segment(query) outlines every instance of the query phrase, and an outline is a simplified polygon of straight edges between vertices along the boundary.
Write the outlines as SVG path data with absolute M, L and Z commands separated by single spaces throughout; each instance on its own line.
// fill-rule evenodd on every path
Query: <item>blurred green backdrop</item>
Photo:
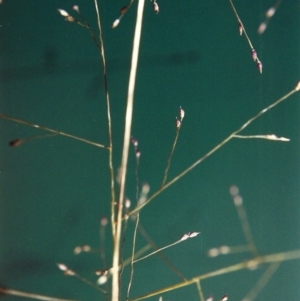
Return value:
M 139 175 L 140 181 L 149 183 L 152 192 L 159 188 L 175 134 L 174 120 L 181 105 L 186 113 L 169 174 L 170 179 L 194 162 L 259 111 L 292 89 L 299 79 L 300 36 L 300 1 L 283 1 L 264 34 L 259 37 L 257 30 L 266 10 L 274 4 L 272 0 L 235 1 L 237 10 L 264 66 L 262 75 L 255 69 L 246 40 L 238 34 L 237 23 L 228 1 L 161 1 L 159 15 L 153 13 L 151 1 L 146 1 L 136 93 L 132 134 L 138 139 L 141 152 Z M 109 190 L 108 155 L 106 151 L 61 136 L 31 141 L 17 148 L 9 148 L 8 141 L 40 135 L 42 131 L 1 119 L 0 165 L 0 225 L 0 284 L 13 289 L 78 300 L 104 300 L 102 295 L 71 277 L 65 278 L 54 264 L 62 262 L 92 281 L 97 281 L 92 271 L 102 268 L 99 253 L 73 256 L 73 247 L 85 244 L 99 248 L 99 220 L 101 216 L 109 216 Z M 175 241 L 188 231 L 201 231 L 201 235 L 165 251 L 165 255 L 188 278 L 251 258 L 250 253 L 208 258 L 207 251 L 212 247 L 245 244 L 245 239 L 228 188 L 234 184 L 240 188 L 256 244 L 261 255 L 300 248 L 299 213 L 299 93 L 252 124 L 243 134 L 273 134 L 290 138 L 289 143 L 260 140 L 234 140 L 152 201 L 141 213 L 141 223 L 159 247 Z M 107 144 L 107 118 L 100 56 L 87 30 L 65 21 L 57 12 L 58 7 L 71 12 L 72 0 L 52 1 L 6 0 L 0 7 L 1 113 Z M 120 163 L 125 107 L 136 6 L 135 2 L 116 29 L 111 29 L 111 24 L 119 15 L 119 9 L 128 3 L 119 1 L 99 1 L 107 62 L 108 82 L 111 99 L 114 149 L 114 165 L 117 170 Z M 137 296 L 181 281 L 157 255 L 136 264 L 131 296 Z M 230 300 L 242 300 L 266 269 L 264 265 L 253 271 L 247 270 L 210 279 L 202 283 L 205 296 L 214 295 L 216 299 L 228 293 Z M 256 300 L 296 300 L 300 298 L 299 275 L 300 261 L 284 262 Z M 164 300 L 198 300 L 196 288 L 192 286 L 164 294 Z M 92 28 L 97 32 L 94 2 L 81 0 L 76 3 Z M 129 163 L 126 196 L 135 202 L 134 154 L 132 150 Z M 130 254 L 133 227 L 130 223 L 126 235 L 124 258 Z M 109 226 L 106 233 L 106 254 L 109 266 L 111 258 L 111 239 Z M 122 288 L 127 289 L 128 272 L 124 271 Z M 138 235 L 137 248 L 148 243 Z M 12 296 L 3 296 L 2 300 L 21 300 Z

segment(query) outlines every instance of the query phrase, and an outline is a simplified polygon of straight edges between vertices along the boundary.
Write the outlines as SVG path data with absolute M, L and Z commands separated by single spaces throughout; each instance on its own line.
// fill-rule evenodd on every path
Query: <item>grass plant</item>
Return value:
M 144 299 L 159 300 L 213 300 L 241 299 L 248 300 L 286 296 L 288 288 L 284 283 L 289 261 L 299 267 L 300 252 L 296 224 L 288 225 L 291 214 L 300 208 L 295 193 L 283 193 L 275 186 L 284 179 L 287 188 L 296 187 L 298 173 L 294 169 L 295 155 L 284 155 L 291 147 L 298 150 L 299 145 L 292 143 L 299 133 L 285 125 L 299 106 L 293 105 L 285 110 L 284 106 L 299 97 L 299 68 L 287 76 L 289 84 L 278 87 L 272 75 L 282 73 L 283 64 L 271 71 L 264 47 L 261 39 L 268 34 L 267 26 L 282 2 L 277 1 L 258 30 L 259 37 L 244 9 L 241 14 L 231 0 L 220 5 L 226 19 L 208 18 L 209 25 L 195 19 L 198 15 L 195 10 L 190 23 L 203 25 L 196 29 L 180 20 L 179 49 L 169 56 L 152 54 L 151 46 L 160 52 L 159 46 L 151 45 L 151 35 L 146 35 L 147 50 L 143 44 L 143 33 L 169 30 L 166 14 L 171 14 L 176 3 L 169 4 L 169 11 L 162 9 L 157 1 L 132 0 L 125 6 L 95 0 L 76 4 L 67 9 L 64 0 L 53 3 L 58 12 L 57 22 L 63 43 L 78 32 L 83 42 L 78 45 L 82 52 L 88 44 L 88 35 L 97 52 L 96 76 L 77 79 L 68 61 L 62 61 L 69 75 L 64 79 L 53 50 L 45 59 L 54 69 L 44 69 L 46 79 L 38 79 L 48 94 L 48 102 L 55 94 L 48 85 L 47 78 L 56 70 L 60 70 L 51 84 L 57 84 L 61 99 L 67 99 L 59 109 L 49 107 L 60 114 L 51 121 L 52 114 L 42 116 L 37 104 L 32 100 L 20 106 L 30 112 L 28 119 L 15 105 L 1 107 L 0 117 L 7 130 L 3 136 L 9 145 L 3 152 L 3 204 L 12 198 L 12 206 L 2 216 L 3 253 L 0 291 L 6 300 L 16 300 L 20 297 L 48 301 L 87 300 L 135 301 Z M 185 53 L 186 39 L 197 40 L 194 32 L 200 32 L 201 39 L 210 38 L 230 19 L 230 24 L 211 46 L 212 57 L 208 54 L 209 44 L 201 41 L 201 58 L 198 62 L 198 50 Z M 4 69 L 3 78 L 14 80 L 6 84 L 11 94 L 22 71 Z M 97 99 L 96 105 L 82 92 L 91 80 L 95 80 L 98 89 L 91 99 Z M 178 63 L 180 68 L 173 73 L 181 79 L 174 84 L 164 77 Z M 123 47 L 132 54 L 114 64 L 114 55 L 123 52 Z M 148 75 L 139 80 L 139 69 L 150 68 Z M 203 95 L 211 100 L 220 97 L 216 103 L 202 102 Z M 1 30 L 9 32 L 9 23 L 6 18 Z M 109 23 L 109 17 L 120 8 L 120 14 Z M 121 75 L 115 76 L 111 66 L 119 67 Z M 74 97 L 80 100 L 78 108 L 69 101 Z M 11 4 L 7 1 L 0 7 L 8 12 Z M 18 217 L 14 211 L 19 211 L 21 223 L 9 221 Z M 72 77 L 75 82 L 74 95 L 70 88 Z M 230 37 L 223 39 L 229 27 L 232 31 Z M 290 202 L 291 206 L 281 207 L 281 202 Z M 206 5 L 190 4 L 205 10 Z M 193 177 L 201 165 L 207 166 Z M 180 6 L 185 15 L 186 2 Z M 273 172 L 283 175 L 273 179 Z M 235 40 L 240 34 L 245 41 Z M 161 68 L 161 75 L 156 75 L 157 68 Z M 21 137 L 14 138 L 15 129 Z M 45 94 L 41 87 L 39 98 Z M 275 160 L 281 160 L 277 169 Z M 158 28 L 155 17 L 160 19 Z M 255 35 L 255 43 L 249 39 Z M 247 108 L 240 113 L 239 107 Z M 212 131 L 206 130 L 211 123 Z M 232 172 L 224 173 L 230 167 Z M 239 44 L 228 47 L 233 42 Z M 267 67 L 263 66 L 264 57 Z

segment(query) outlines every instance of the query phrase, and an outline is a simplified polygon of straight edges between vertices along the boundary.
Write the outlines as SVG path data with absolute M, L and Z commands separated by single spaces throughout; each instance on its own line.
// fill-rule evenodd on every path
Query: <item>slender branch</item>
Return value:
M 166 246 L 156 250 L 148 254 L 141 258 L 137 259 L 134 261 L 132 262 L 135 263 L 139 261 L 143 260 L 161 251 L 165 249 L 173 246 L 181 242 L 181 240 L 179 240 L 175 242 Z
M 115 235 L 115 228 L 114 224 L 115 220 L 115 198 L 114 179 L 113 156 L 112 133 L 110 102 L 110 99 L 108 89 L 107 73 L 106 66 L 106 62 L 104 48 L 102 33 L 101 21 L 100 20 L 100 15 L 98 7 L 97 0 L 94 0 L 97 18 L 97 19 L 99 34 L 100 47 L 99 47 L 101 55 L 103 67 L 104 86 L 105 90 L 106 98 L 107 109 L 108 127 L 109 149 L 109 162 L 111 190 L 111 222 L 113 238 Z
M 174 266 L 164 254 L 163 252 L 159 252 L 158 254 L 168 267 L 183 280 L 187 280 L 186 279 L 182 273 Z M 138 229 L 143 236 L 148 242 L 151 245 L 152 249 L 157 250 L 158 248 L 154 241 L 152 240 L 140 222 L 139 225 Z
M 243 205 L 243 199 L 239 193 L 239 190 L 237 186 L 233 186 L 230 188 L 230 192 L 232 196 L 234 205 L 235 205 L 238 215 L 246 241 L 247 241 L 249 249 L 252 253 L 254 257 L 258 257 L 259 255 L 257 248 L 255 244 L 251 229 L 250 224 L 247 217 L 246 211 Z
M 170 244 L 156 250 L 146 255 L 145 256 L 134 261 L 132 262 L 135 263 L 145 259 L 163 250 L 173 246 L 186 240 L 189 238 L 192 238 L 197 236 L 201 232 L 189 232 L 187 233 L 186 233 L 178 240 L 173 243 Z
M 125 190 L 126 175 L 128 158 L 128 157 L 131 129 L 133 110 L 134 94 L 139 50 L 141 34 L 143 14 L 144 8 L 144 0 L 139 0 L 137 14 L 136 24 L 133 45 L 131 65 L 127 99 L 126 117 L 125 124 L 123 147 L 122 159 L 120 175 L 120 186 L 118 206 L 118 213 L 117 217 L 114 241 L 113 260 L 112 285 L 112 301 L 119 301 L 119 271 L 118 267 L 119 265 L 120 243 L 121 236 L 122 218 L 123 205 Z
M 200 282 L 200 281 L 199 279 L 196 283 L 197 289 L 199 295 L 200 301 L 205 301 L 205 300 L 202 289 Z
M 232 1 L 233 0 L 229 0 L 229 2 L 236 17 L 239 24 L 241 25 L 246 38 L 251 49 L 254 49 L 250 39 L 248 36 L 243 24 L 236 10 Z
M 281 253 L 271 254 L 263 256 L 257 257 L 251 260 L 245 261 L 223 268 L 210 272 L 206 274 L 200 275 L 189 280 L 181 282 L 177 284 L 160 289 L 144 295 L 138 297 L 130 300 L 131 301 L 136 301 L 144 299 L 151 297 L 170 291 L 191 285 L 199 281 L 226 274 L 253 267 L 263 263 L 267 263 L 284 262 L 284 261 L 300 259 L 300 248 L 299 250 L 283 252 Z
M 20 291 L 16 290 L 8 289 L 0 287 L 0 293 L 7 295 L 11 295 L 33 299 L 48 301 L 75 301 L 77 300 L 68 299 L 64 299 L 58 298 L 42 295 L 30 293 Z
M 136 214 L 140 210 L 147 205 L 156 197 L 166 189 L 183 177 L 198 165 L 222 147 L 238 134 L 251 124 L 251 123 L 257 119 L 262 115 L 293 95 L 296 92 L 300 90 L 300 81 L 295 88 L 283 96 L 267 107 L 262 110 L 250 119 L 238 129 L 230 134 L 230 135 L 195 162 L 159 189 L 142 204 L 137 208 L 136 208 L 127 214 L 128 215 Z
M 61 131 L 56 130 L 43 126 L 39 125 L 26 121 L 19 119 L 6 115 L 0 113 L 0 118 L 2 118 L 15 122 L 26 125 L 32 127 L 44 130 L 56 134 L 54 135 L 59 135 L 74 139 L 82 142 L 88 144 L 93 145 L 97 147 L 108 149 L 109 149 L 109 146 L 106 146 L 89 140 L 72 135 Z
M 183 116 L 180 120 L 176 118 L 176 133 L 175 137 L 170 154 L 168 158 L 167 165 L 164 174 L 163 180 L 161 186 L 162 187 L 164 186 L 167 179 L 169 169 L 171 164 L 171 160 L 176 146 L 180 131 L 182 123 Z M 184 111 L 180 108 L 180 111 L 181 109 L 184 115 Z
M 245 297 L 244 296 L 243 300 L 254 300 L 257 296 L 260 291 L 264 288 L 269 281 L 273 275 L 277 270 L 281 263 L 279 262 L 275 262 L 271 263 L 263 274 L 258 281 Z
M 289 142 L 290 140 L 289 138 L 281 137 L 277 137 L 276 135 L 272 134 L 270 135 L 234 135 L 234 138 L 245 139 L 261 139 L 272 140 L 276 141 Z

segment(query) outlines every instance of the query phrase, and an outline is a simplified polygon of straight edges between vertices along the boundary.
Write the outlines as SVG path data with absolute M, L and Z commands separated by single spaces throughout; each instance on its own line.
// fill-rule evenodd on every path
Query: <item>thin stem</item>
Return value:
M 166 189 L 183 177 L 198 165 L 222 147 L 243 130 L 262 115 L 276 106 L 282 102 L 287 99 L 296 92 L 300 90 L 300 83 L 298 89 L 298 85 L 292 90 L 261 111 L 251 118 L 244 124 L 240 128 L 233 132 L 226 138 L 207 153 L 179 174 L 159 189 L 142 204 L 137 208 L 128 213 L 128 215 L 136 214 L 139 211 L 144 207 L 149 204 L 152 200 Z
M 132 284 L 134 269 L 134 258 L 136 242 L 136 238 L 137 230 L 139 223 L 140 216 L 141 215 L 137 214 L 135 226 L 133 238 L 132 252 L 131 261 L 131 267 L 130 278 L 127 291 L 126 300 L 130 299 L 129 298 L 130 289 Z
M 233 202 L 237 211 L 238 215 L 246 241 L 247 241 L 249 249 L 252 253 L 254 257 L 258 257 L 259 255 L 258 251 L 255 244 L 251 229 L 250 224 L 247 217 L 246 211 L 243 205 L 243 200 L 241 196 L 240 196 L 238 192 L 236 195 L 233 195 Z
M 15 122 L 26 125 L 32 127 L 47 131 L 56 134 L 54 135 L 59 135 L 74 139 L 82 142 L 88 144 L 98 147 L 102 148 L 109 149 L 110 147 L 82 138 L 76 136 L 60 131 L 56 130 L 43 126 L 39 125 L 26 121 L 19 119 L 6 115 L 0 113 L 0 118 L 2 118 Z
M 170 167 L 171 161 L 176 145 L 178 139 L 181 126 L 181 125 L 176 129 L 176 133 L 174 141 L 170 154 L 168 158 L 167 165 L 164 173 L 164 177 L 161 185 L 162 188 L 164 186 L 167 179 L 168 173 Z
M 107 268 L 106 260 L 105 245 L 105 232 L 106 228 L 107 220 L 105 217 L 104 223 L 103 225 L 103 220 L 101 220 L 100 229 L 100 256 L 102 263 L 103 270 L 106 270 Z M 109 283 L 105 282 L 105 290 L 108 291 L 108 284 Z M 108 294 L 105 295 L 107 301 L 108 301 Z
M 111 121 L 110 99 L 108 89 L 107 73 L 106 66 L 106 62 L 104 48 L 102 33 L 101 21 L 100 20 L 100 15 L 98 7 L 97 0 L 94 0 L 97 18 L 98 27 L 99 33 L 100 47 L 99 47 L 101 55 L 103 67 L 104 86 L 105 90 L 106 98 L 107 109 L 108 127 L 109 149 L 109 162 L 111 190 L 111 222 L 113 238 L 115 235 L 115 225 L 114 227 L 115 219 L 115 198 L 114 179 L 113 156 L 112 130 Z
M 0 293 L 7 295 L 11 295 L 33 299 L 48 301 L 75 301 L 77 300 L 67 299 L 57 298 L 53 297 L 36 294 L 19 291 L 0 287 Z
M 132 252 L 131 261 L 131 265 L 130 278 L 127 290 L 126 300 L 130 299 L 129 298 L 130 289 L 132 284 L 133 277 L 134 271 L 134 266 L 133 264 L 135 251 L 136 241 L 137 231 L 138 229 L 140 216 L 139 213 L 138 213 L 136 217 L 135 226 L 133 236 Z M 136 191 L 136 206 L 138 206 L 139 196 L 139 178 L 138 174 L 139 162 L 139 156 L 138 152 L 137 147 L 135 147 L 135 151 L 136 163 L 135 171 Z
M 183 241 L 181 240 L 179 240 L 175 242 L 166 246 L 156 250 L 145 256 L 134 261 L 132 262 L 135 263 L 137 262 L 145 259 L 163 250 L 173 246 Z
M 199 279 L 196 283 L 197 289 L 199 295 L 200 301 L 205 301 L 205 300 L 202 289 L 200 282 L 200 281 Z
M 186 279 L 182 273 L 176 268 L 162 252 L 159 252 L 158 254 L 168 267 L 183 280 L 187 280 Z M 139 225 L 138 229 L 143 236 L 148 242 L 151 245 L 152 249 L 157 250 L 158 248 L 154 241 L 152 240 L 140 222 Z
M 249 37 L 248 36 L 244 26 L 238 14 L 232 1 L 233 0 L 229 0 L 229 2 L 236 17 L 239 24 L 241 25 L 246 38 L 251 49 L 255 49 L 254 48 Z
M 245 139 L 262 139 L 278 141 L 288 142 L 291 140 L 288 138 L 282 137 L 278 137 L 274 135 L 234 135 L 233 139 L 234 138 Z
M 263 274 L 258 281 L 245 297 L 244 296 L 243 300 L 254 300 L 257 296 L 260 291 L 264 288 L 273 275 L 277 270 L 280 264 L 280 262 L 273 262 L 275 263 L 271 263 Z
M 170 291 L 191 285 L 199 281 L 226 274 L 249 268 L 263 263 L 267 263 L 284 262 L 284 261 L 300 259 L 300 249 L 298 250 L 285 252 L 273 254 L 257 257 L 251 260 L 245 261 L 213 271 L 206 274 L 203 274 L 186 281 L 181 282 L 177 284 L 160 289 L 144 295 L 138 297 L 130 300 L 131 301 L 136 301 L 144 299 L 151 297 Z
M 136 24 L 133 45 L 131 65 L 127 99 L 126 117 L 125 124 L 123 147 L 122 159 L 120 175 L 120 186 L 118 206 L 118 211 L 114 241 L 113 260 L 112 285 L 112 301 L 119 301 L 119 274 L 118 267 L 119 263 L 120 245 L 122 222 L 122 217 L 123 205 L 125 190 L 126 175 L 128 158 L 128 157 L 131 129 L 133 110 L 134 95 L 138 58 L 141 34 L 144 5 L 145 0 L 139 0 L 137 14 Z

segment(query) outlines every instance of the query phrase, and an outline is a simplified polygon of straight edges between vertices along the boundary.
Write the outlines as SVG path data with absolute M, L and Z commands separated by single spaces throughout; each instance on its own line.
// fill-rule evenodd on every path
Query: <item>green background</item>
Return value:
M 152 193 L 159 188 L 175 134 L 174 120 L 180 105 L 186 112 L 169 174 L 169 180 L 181 172 L 262 109 L 292 89 L 299 79 L 300 36 L 299 1 L 283 1 L 264 34 L 259 37 L 257 29 L 272 1 L 235 1 L 236 8 L 264 67 L 262 76 L 257 70 L 245 38 L 239 36 L 236 19 L 228 1 L 159 1 L 160 13 L 155 15 L 150 1 L 146 1 L 136 89 L 132 135 L 138 139 L 141 152 L 139 175 L 140 181 L 149 183 Z M 106 151 L 62 136 L 35 140 L 13 149 L 7 145 L 10 140 L 40 135 L 42 131 L 1 119 L 0 153 L 0 253 L 1 257 L 0 284 L 9 288 L 64 298 L 83 300 L 104 300 L 102 295 L 72 277 L 64 277 L 54 264 L 62 262 L 92 281 L 96 281 L 95 270 L 103 268 L 98 253 L 73 256 L 73 247 L 85 244 L 99 248 L 99 218 L 110 214 L 108 155 Z M 234 184 L 239 187 L 257 247 L 261 255 L 300 248 L 299 213 L 299 93 L 253 123 L 243 134 L 273 134 L 290 138 L 289 143 L 260 140 L 233 140 L 150 203 L 141 213 L 141 223 L 159 247 L 176 241 L 187 231 L 201 231 L 201 235 L 165 251 L 170 261 L 188 278 L 252 258 L 246 253 L 207 258 L 209 248 L 225 245 L 242 245 L 246 243 L 228 188 Z M 87 30 L 65 21 L 57 12 L 58 7 L 71 12 L 72 1 L 5 0 L 0 7 L 1 113 L 107 144 L 107 119 L 100 55 Z M 120 165 L 124 117 L 136 6 L 135 2 L 117 28 L 111 30 L 111 24 L 119 15 L 119 9 L 127 4 L 122 1 L 99 1 L 107 65 L 109 91 L 111 98 L 115 169 Z M 242 300 L 267 268 L 263 265 L 254 271 L 246 270 L 213 278 L 201 283 L 205 296 L 213 295 L 217 301 L 226 293 L 231 300 Z M 181 281 L 157 255 L 135 265 L 131 298 Z M 299 273 L 300 261 L 284 262 L 256 300 L 296 300 L 300 298 Z M 163 300 L 198 300 L 196 287 L 192 286 L 164 294 Z M 77 1 L 82 13 L 95 32 L 97 28 L 94 1 Z M 127 179 L 126 195 L 135 204 L 134 153 L 131 149 Z M 130 255 L 133 227 L 132 222 L 127 228 L 124 252 L 125 259 Z M 106 255 L 109 266 L 111 259 L 111 244 L 110 227 L 106 229 Z M 138 235 L 137 249 L 147 244 L 145 239 Z M 128 270 L 123 273 L 123 290 L 127 288 Z M 12 296 L 3 296 L 2 300 L 21 300 Z

